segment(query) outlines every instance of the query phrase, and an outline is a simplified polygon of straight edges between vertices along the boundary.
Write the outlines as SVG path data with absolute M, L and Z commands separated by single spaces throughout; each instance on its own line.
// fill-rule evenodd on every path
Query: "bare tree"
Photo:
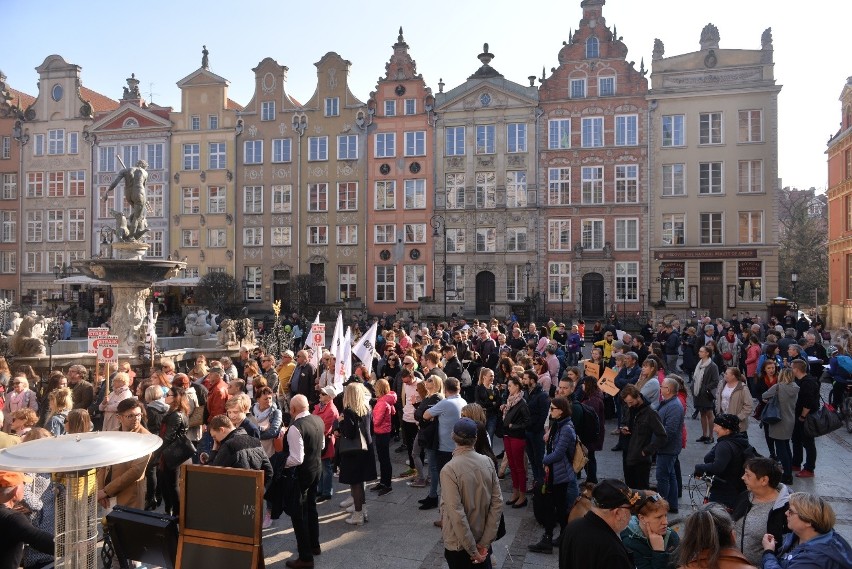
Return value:
M 798 281 L 796 285 L 795 299 L 798 303 L 809 305 L 814 303 L 816 293 L 817 304 L 825 302 L 827 297 L 828 256 L 827 251 L 827 203 L 824 195 L 817 194 L 816 189 L 800 190 L 788 187 L 779 191 L 779 290 L 782 296 L 793 299 L 793 293 L 790 275 L 794 269 L 798 272 Z
M 220 314 L 224 312 L 226 308 L 235 303 L 237 290 L 237 280 L 231 275 L 224 272 L 209 272 L 200 278 L 199 282 L 195 287 L 195 299 L 198 304 L 206 306 L 212 311 Z

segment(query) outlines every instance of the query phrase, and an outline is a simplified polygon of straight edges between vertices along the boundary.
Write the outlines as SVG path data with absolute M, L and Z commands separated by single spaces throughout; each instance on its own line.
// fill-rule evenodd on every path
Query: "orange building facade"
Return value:
M 828 142 L 828 216 L 829 292 L 827 322 L 827 329 L 852 326 L 852 77 L 850 77 L 844 87 L 840 97 L 842 113 L 841 130 Z

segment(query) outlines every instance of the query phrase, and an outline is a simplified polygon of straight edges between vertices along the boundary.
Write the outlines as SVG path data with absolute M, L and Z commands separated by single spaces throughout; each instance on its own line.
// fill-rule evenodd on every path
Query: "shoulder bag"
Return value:
M 778 397 L 777 393 L 766 401 L 766 405 L 764 406 L 760 417 L 760 421 L 766 424 L 771 425 L 781 422 L 781 417 Z
M 817 437 L 822 436 L 840 428 L 842 424 L 841 416 L 830 406 L 826 404 L 821 398 L 822 405 L 817 411 L 809 413 L 806 417 L 804 424 L 804 430 L 806 435 L 810 437 Z
M 367 443 L 360 425 L 361 421 L 359 419 L 356 425 L 358 434 L 354 438 L 340 437 L 339 441 L 338 452 L 339 456 L 344 456 L 368 451 Z
M 184 462 L 190 458 L 196 453 L 196 449 L 193 443 L 188 439 L 186 426 L 183 423 L 183 418 L 179 415 L 179 419 L 178 434 L 173 442 L 167 446 L 162 451 L 162 455 L 165 466 L 169 469 L 176 469 Z

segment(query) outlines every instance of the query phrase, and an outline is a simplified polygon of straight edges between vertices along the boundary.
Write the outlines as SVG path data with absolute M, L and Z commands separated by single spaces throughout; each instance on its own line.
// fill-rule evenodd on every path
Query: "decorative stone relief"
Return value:
M 464 168 L 464 157 L 451 157 L 446 159 L 447 169 L 460 170 Z
M 321 166 L 309 167 L 308 172 L 309 176 L 318 177 L 328 177 L 329 168 L 327 164 Z
M 248 258 L 254 259 L 257 258 L 262 257 L 263 250 L 259 247 L 244 247 L 243 251 L 243 255 Z
M 494 167 L 494 156 L 478 156 L 477 159 L 477 167 Z
M 285 167 L 281 167 L 273 168 L 272 175 L 272 179 L 282 179 L 289 180 L 291 177 L 291 169 L 290 165 Z
M 278 216 L 272 216 L 271 222 L 273 226 L 282 226 L 291 225 L 291 220 L 289 215 L 285 216 L 280 215 Z
M 328 77 L 327 84 L 330 90 L 336 89 L 337 85 L 337 69 L 331 66 L 327 71 Z
M 526 156 L 522 155 L 509 155 L 507 159 L 508 165 L 514 167 L 520 167 L 525 165 L 526 161 Z
M 256 126 L 252 124 L 247 130 L 247 133 L 250 138 L 255 138 L 257 135 L 258 130 Z
M 337 165 L 337 172 L 338 176 L 351 176 L 356 170 L 348 163 L 340 163 L 340 161 Z
M 262 215 L 244 215 L 244 222 L 246 226 L 250 226 L 254 227 L 257 226 L 261 226 L 263 223 Z
M 248 168 L 244 169 L 244 180 L 251 181 L 259 180 L 263 178 L 263 166 L 258 168 Z
M 262 79 L 262 89 L 265 94 L 270 94 L 274 92 L 276 83 L 274 75 L 270 72 L 267 72 Z
M 279 125 L 279 132 L 281 135 L 285 135 L 288 131 L 289 127 L 285 122 L 281 122 Z
M 283 259 L 289 259 L 290 255 L 290 249 L 286 247 L 272 247 L 272 254 L 274 258 Z

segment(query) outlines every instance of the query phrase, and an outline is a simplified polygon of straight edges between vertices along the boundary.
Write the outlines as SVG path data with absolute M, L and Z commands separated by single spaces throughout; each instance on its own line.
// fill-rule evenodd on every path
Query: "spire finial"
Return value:
M 398 39 L 398 43 L 402 43 L 404 42 L 403 33 L 403 29 L 400 25 Z

